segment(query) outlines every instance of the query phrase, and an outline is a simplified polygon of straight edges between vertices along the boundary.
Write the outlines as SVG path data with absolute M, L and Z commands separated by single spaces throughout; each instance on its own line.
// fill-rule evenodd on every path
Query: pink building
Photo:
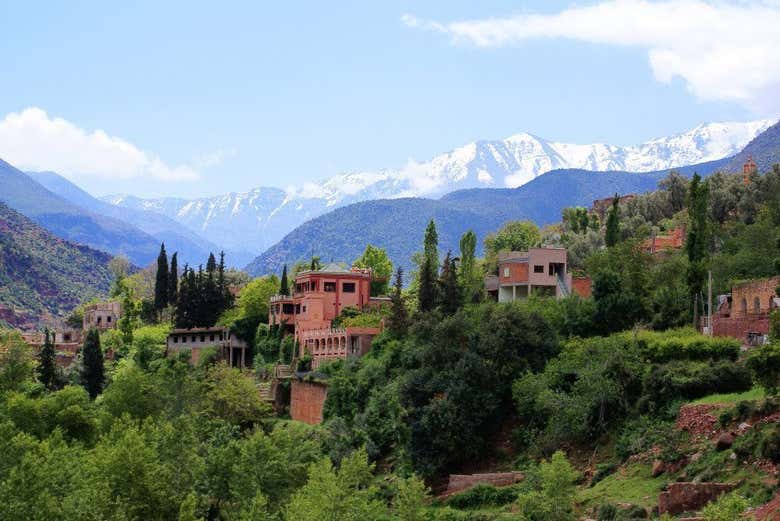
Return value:
M 493 295 L 499 302 L 508 302 L 532 295 L 562 297 L 568 296 L 572 290 L 572 277 L 568 270 L 566 248 L 547 248 L 532 248 L 524 252 L 501 252 L 498 256 L 498 276 L 486 282 L 487 291 Z
M 269 324 L 274 325 L 284 324 L 288 331 L 294 335 L 300 347 L 298 356 L 303 357 L 307 351 L 313 358 L 312 365 L 314 369 L 323 361 L 362 355 L 369 350 L 372 337 L 379 333 L 380 328 L 356 328 L 336 329 L 332 328 L 332 321 L 347 307 L 360 309 L 381 305 L 386 299 L 370 297 L 371 270 L 355 268 L 346 269 L 335 263 L 331 263 L 319 270 L 300 272 L 295 279 L 293 296 L 278 295 L 271 297 L 269 309 Z

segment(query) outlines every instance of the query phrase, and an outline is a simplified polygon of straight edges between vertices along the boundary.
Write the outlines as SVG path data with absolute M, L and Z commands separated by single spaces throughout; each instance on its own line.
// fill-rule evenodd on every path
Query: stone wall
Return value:
M 708 483 L 676 482 L 668 485 L 667 490 L 663 492 L 659 495 L 659 514 L 669 513 L 670 514 L 679 514 L 685 512 L 691 512 L 698 511 L 708 503 L 718 498 L 721 494 L 729 492 L 734 488 L 734 485 L 723 483 Z
M 442 496 L 448 496 L 468 489 L 478 484 L 486 484 L 499 487 L 512 485 L 521 481 L 525 478 L 521 472 L 505 472 L 503 473 L 494 473 L 463 475 L 453 474 L 449 476 L 449 481 L 446 490 Z
M 765 313 L 769 312 L 772 305 L 772 300 L 776 295 L 776 289 L 780 284 L 780 276 L 736 284 L 732 288 L 732 303 L 731 318 L 739 318 L 750 317 L 759 313 Z M 758 309 L 755 308 L 758 303 Z
M 572 292 L 577 295 L 583 298 L 590 298 L 592 295 L 592 280 L 588 277 L 572 277 Z
M 321 383 L 293 380 L 291 384 L 290 409 L 290 415 L 292 419 L 314 425 L 322 423 L 323 419 L 323 409 L 327 393 L 327 386 Z

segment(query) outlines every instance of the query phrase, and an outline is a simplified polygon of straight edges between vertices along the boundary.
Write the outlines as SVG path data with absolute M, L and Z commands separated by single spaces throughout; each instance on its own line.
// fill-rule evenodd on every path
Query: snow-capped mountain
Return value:
M 604 144 L 583 145 L 554 142 L 526 133 L 516 134 L 505 139 L 473 142 L 424 162 L 410 161 L 401 168 L 367 172 L 342 173 L 319 182 L 311 182 L 284 190 L 276 188 L 257 188 L 245 193 L 232 193 L 214 197 L 189 200 L 174 198 L 148 199 L 119 195 L 104 198 L 110 203 L 140 209 L 153 210 L 173 218 L 210 241 L 230 250 L 257 253 L 269 247 L 300 224 L 338 206 L 374 199 L 408 197 L 437 197 L 458 189 L 485 187 L 518 187 L 551 170 L 566 168 L 606 171 L 650 172 L 721 159 L 736 154 L 751 140 L 775 122 L 768 120 L 748 122 L 704 123 L 685 133 L 655 139 L 635 146 L 619 146 Z

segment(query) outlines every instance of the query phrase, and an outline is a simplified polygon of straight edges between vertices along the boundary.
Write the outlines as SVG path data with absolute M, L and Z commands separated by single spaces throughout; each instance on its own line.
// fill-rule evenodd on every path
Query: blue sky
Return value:
M 576 11 L 584 7 L 606 8 L 596 14 L 605 28 L 626 25 L 620 2 L 578 2 L 572 14 L 574 26 L 565 20 L 573 2 L 447 1 L 432 2 L 111 2 L 0 2 L 0 116 L 9 127 L 0 144 L 0 157 L 19 162 L 24 169 L 58 169 L 95 194 L 127 192 L 145 196 L 166 195 L 196 196 L 246 190 L 258 186 L 288 186 L 346 171 L 402 166 L 410 158 L 422 160 L 476 139 L 502 138 L 521 131 L 560 141 L 629 144 L 685 130 L 705 121 L 744 120 L 777 116 L 771 97 L 777 76 L 757 80 L 761 87 L 723 92 L 706 87 L 722 75 L 695 54 L 716 52 L 703 45 L 687 48 L 638 36 L 636 42 L 621 32 L 605 39 L 585 21 L 595 13 Z M 696 12 L 681 11 L 676 30 L 697 35 Z M 659 5 L 678 8 L 712 6 L 703 2 L 671 0 Z M 629 17 L 654 3 L 629 0 Z M 664 24 L 665 12 L 641 14 L 650 23 Z M 779 9 L 776 2 L 757 3 L 773 17 Z M 42 142 L 30 151 L 32 126 Z M 755 54 L 750 71 L 761 65 L 762 53 Z M 732 66 L 716 54 L 713 65 Z M 726 21 L 730 13 L 716 10 L 713 15 Z M 100 145 L 93 160 L 90 146 L 95 140 Z M 20 114 L 32 106 L 43 112 Z

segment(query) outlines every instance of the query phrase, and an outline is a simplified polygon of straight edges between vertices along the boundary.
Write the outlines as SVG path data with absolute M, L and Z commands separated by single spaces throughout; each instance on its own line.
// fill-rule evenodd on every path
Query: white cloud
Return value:
M 199 173 L 194 167 L 186 165 L 169 166 L 159 158 L 141 150 L 134 145 L 120 138 L 111 136 L 101 130 L 89 132 L 62 118 L 52 118 L 41 108 L 31 107 L 17 113 L 10 113 L 0 121 L 0 157 L 14 166 L 23 170 L 50 170 L 69 177 L 87 177 L 109 179 L 149 178 L 166 181 L 191 181 L 199 178 Z
M 517 44 L 526 40 L 546 38 L 562 38 L 600 44 L 641 47 L 646 50 L 656 80 L 669 83 L 675 76 L 684 79 L 690 91 L 699 99 L 735 101 L 760 111 L 775 111 L 780 109 L 780 62 L 776 54 L 780 44 L 780 2 L 773 0 L 756 1 L 672 0 L 653 2 L 645 0 L 600 1 L 594 5 L 573 7 L 553 14 L 524 14 L 503 18 L 491 18 L 445 23 L 421 20 L 411 15 L 403 15 L 402 22 L 409 27 L 446 33 L 457 43 L 466 42 L 481 47 L 496 47 Z

